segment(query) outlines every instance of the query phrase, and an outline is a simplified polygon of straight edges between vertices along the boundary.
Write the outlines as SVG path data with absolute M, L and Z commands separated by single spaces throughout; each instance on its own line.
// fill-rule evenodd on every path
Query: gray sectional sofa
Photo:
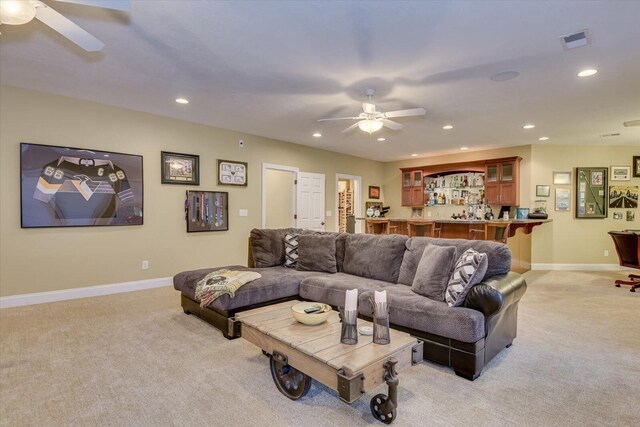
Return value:
M 510 272 L 511 252 L 506 245 L 496 242 L 418 237 L 409 238 L 399 235 L 375 235 L 336 233 L 320 233 L 334 242 L 335 254 L 315 248 L 304 253 L 301 240 L 299 268 L 325 271 L 305 271 L 285 267 L 285 234 L 299 234 L 301 239 L 319 232 L 297 229 L 253 229 L 249 241 L 249 267 L 237 265 L 223 268 L 258 271 L 262 277 L 241 287 L 233 298 L 223 295 L 206 308 L 201 308 L 195 297 L 195 284 L 208 273 L 221 267 L 182 272 L 174 276 L 174 287 L 181 292 L 182 307 L 185 313 L 198 315 L 219 329 L 229 339 L 240 336 L 237 324 L 229 320 L 238 312 L 295 298 L 326 303 L 336 307 L 343 304 L 346 289 L 359 288 L 359 312 L 362 318 L 370 318 L 372 309 L 369 299 L 375 290 L 386 290 L 390 312 L 390 322 L 392 327 L 409 333 L 424 341 L 424 359 L 452 367 L 457 375 L 473 380 L 479 376 L 484 366 L 504 348 L 510 346 L 517 333 L 517 305 L 526 289 L 525 281 L 519 274 Z M 433 300 L 415 293 L 411 286 L 424 250 L 428 244 L 456 247 L 458 255 L 470 247 L 488 255 L 488 269 L 482 281 L 471 289 L 463 305 L 459 307 L 449 307 L 446 302 Z M 327 255 L 335 255 L 334 262 Z

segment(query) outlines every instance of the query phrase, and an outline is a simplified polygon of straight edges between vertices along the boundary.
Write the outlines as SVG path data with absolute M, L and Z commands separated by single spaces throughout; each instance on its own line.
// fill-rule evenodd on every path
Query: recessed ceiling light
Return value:
M 378 138 L 377 137 L 377 141 L 382 142 L 386 141 L 386 138 L 382 137 Z
M 175 101 L 176 103 L 183 104 L 187 104 L 190 102 L 187 99 L 183 98 L 176 98 Z
M 447 130 L 453 129 L 453 126 L 451 125 L 446 125 L 442 127 L 442 129 Z
M 578 74 L 579 77 L 587 77 L 595 75 L 598 71 L 597 69 L 587 69 L 580 71 Z
M 493 81 L 499 82 L 513 79 L 519 76 L 520 73 L 516 71 L 503 71 L 505 72 L 500 72 L 493 75 L 489 78 Z
M 320 138 L 322 135 L 321 133 L 317 132 L 312 135 L 312 136 L 316 138 Z
M 467 150 L 469 149 L 469 148 L 465 146 L 466 147 L 460 147 L 460 150 L 464 150 L 462 151 Z
M 525 124 L 523 127 L 523 129 L 531 129 L 535 128 L 535 125 L 531 124 Z
M 413 157 L 417 157 L 419 155 L 415 153 L 414 153 L 410 155 Z
M 541 137 L 537 139 L 540 141 L 544 141 L 549 140 L 549 137 Z

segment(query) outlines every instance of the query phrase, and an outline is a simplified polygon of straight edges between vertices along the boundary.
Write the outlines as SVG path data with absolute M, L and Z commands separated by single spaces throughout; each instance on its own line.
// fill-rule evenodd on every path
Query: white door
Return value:
M 311 229 L 321 231 L 325 231 L 325 175 L 312 173 L 298 172 L 297 177 L 297 194 L 296 201 L 297 205 L 296 216 L 296 226 L 299 228 Z

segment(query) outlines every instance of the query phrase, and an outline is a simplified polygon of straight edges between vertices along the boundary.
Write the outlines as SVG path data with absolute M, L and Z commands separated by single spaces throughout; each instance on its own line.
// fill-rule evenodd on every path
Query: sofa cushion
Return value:
M 461 307 L 449 307 L 446 302 L 436 301 L 416 294 L 410 287 L 401 285 L 390 285 L 383 287 L 387 292 L 387 299 L 390 310 L 390 323 L 396 325 L 405 327 L 467 343 L 474 343 L 483 338 L 485 334 L 484 316 L 480 311 Z M 374 290 L 363 292 L 359 299 L 359 313 L 370 317 L 372 309 L 369 298 L 373 296 Z
M 359 289 L 359 301 L 362 296 L 364 291 L 381 289 L 385 286 L 390 284 L 387 282 L 365 278 L 344 273 L 338 273 L 334 274 L 306 278 L 301 282 L 299 295 L 303 298 L 309 300 L 329 304 L 335 307 L 344 306 L 346 291 L 355 288 Z
M 405 244 L 408 238 L 402 235 L 380 235 L 358 234 L 347 234 L 345 242 L 345 253 L 343 267 L 343 271 L 350 274 L 367 278 L 386 281 L 393 283 L 397 283 L 400 268 L 405 250 Z
M 430 243 L 435 245 L 444 246 L 456 246 L 458 255 L 464 253 L 467 249 L 472 248 L 479 252 L 487 254 L 488 267 L 483 280 L 494 276 L 509 273 L 511 266 L 511 251 L 507 245 L 496 242 L 476 240 L 456 239 L 446 239 L 423 237 L 412 237 L 407 240 L 406 247 L 397 283 L 412 285 L 416 271 L 426 245 Z
M 262 303 L 274 300 L 298 295 L 300 282 L 305 278 L 327 274 L 316 272 L 304 272 L 282 266 L 263 268 L 249 268 L 240 266 L 223 267 L 197 270 L 180 273 L 174 277 L 174 288 L 181 291 L 186 296 L 197 301 L 194 295 L 197 282 L 210 272 L 222 268 L 233 270 L 249 270 L 260 273 L 262 277 L 246 284 L 237 291 L 234 298 L 224 295 L 216 299 L 210 306 L 227 311 Z
M 290 268 L 295 268 L 297 263 L 298 258 L 299 240 L 299 234 L 294 234 L 286 233 L 284 237 L 285 249 L 285 259 L 284 266 Z
M 315 271 L 333 273 L 337 273 L 336 260 L 336 236 L 328 233 L 326 234 L 314 234 L 300 235 L 298 238 L 298 257 L 296 269 L 302 271 Z
M 464 302 L 467 295 L 473 286 L 481 282 L 487 268 L 487 258 L 486 254 L 480 253 L 472 249 L 467 249 L 458 260 L 446 288 L 446 301 L 449 306 L 461 306 Z
M 252 229 L 250 235 L 250 245 L 253 259 L 254 267 L 261 268 L 283 265 L 285 261 L 285 249 L 284 238 L 285 234 L 298 234 L 303 230 L 294 228 L 287 228 L 285 229 Z
M 457 251 L 455 247 L 451 246 L 439 246 L 430 244 L 426 246 L 418 266 L 412 285 L 412 290 L 418 294 L 437 301 L 444 301 L 445 293 L 448 284 L 457 259 Z

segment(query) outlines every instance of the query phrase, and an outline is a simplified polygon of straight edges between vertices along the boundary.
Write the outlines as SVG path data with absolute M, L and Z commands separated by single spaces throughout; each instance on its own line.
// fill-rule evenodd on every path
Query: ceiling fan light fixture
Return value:
M 2 0 L 0 3 L 0 23 L 8 25 L 21 25 L 29 22 L 36 16 L 36 7 L 31 1 L 19 0 Z
M 380 130 L 383 126 L 383 122 L 379 120 L 371 119 L 368 119 L 358 122 L 358 126 L 361 130 L 370 134 Z

